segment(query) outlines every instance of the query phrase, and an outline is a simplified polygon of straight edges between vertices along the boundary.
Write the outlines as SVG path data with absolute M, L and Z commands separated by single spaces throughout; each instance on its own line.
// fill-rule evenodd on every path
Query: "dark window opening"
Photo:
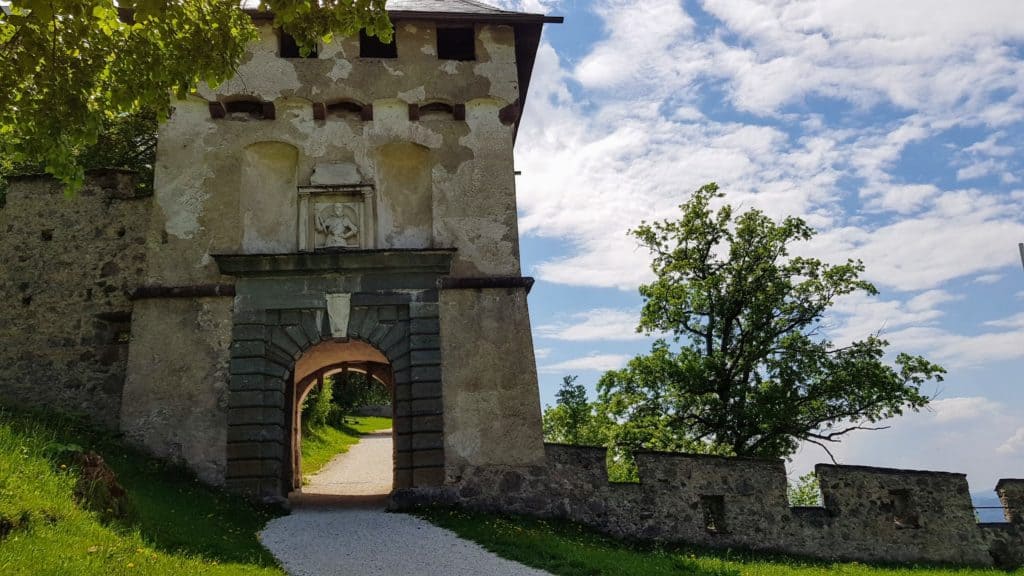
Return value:
M 328 117 L 345 119 L 362 120 L 363 106 L 350 101 L 342 101 L 328 105 L 326 109 Z
M 891 490 L 890 493 L 894 524 L 897 529 L 913 529 L 920 528 L 920 519 L 917 511 L 913 504 L 909 490 Z
M 282 58 L 317 58 L 318 54 L 315 46 L 306 56 L 302 54 L 301 49 L 295 38 L 282 30 L 279 30 L 279 56 Z
M 250 118 L 261 119 L 265 117 L 264 104 L 257 100 L 238 100 L 236 101 L 228 102 L 224 104 L 227 117 L 231 119 L 246 119 Z
M 700 496 L 700 503 L 703 514 L 704 524 L 706 531 L 713 534 L 720 534 L 726 532 L 724 496 L 719 495 L 712 496 Z
M 437 50 L 438 58 L 444 60 L 453 60 L 468 61 L 475 60 L 475 33 L 473 28 L 437 28 Z
M 397 47 L 395 39 L 394 34 L 390 43 L 385 43 L 375 36 L 370 36 L 366 34 L 365 29 L 360 32 L 360 57 L 365 58 L 397 58 Z
M 452 106 L 439 102 L 425 104 L 419 107 L 419 116 L 421 120 L 426 119 L 454 119 L 454 109 Z

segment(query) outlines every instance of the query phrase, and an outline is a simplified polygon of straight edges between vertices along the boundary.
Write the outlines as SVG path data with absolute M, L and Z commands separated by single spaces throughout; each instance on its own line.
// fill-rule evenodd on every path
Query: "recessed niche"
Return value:
M 898 529 L 913 529 L 920 528 L 920 516 L 913 502 L 910 492 L 907 490 L 891 490 L 890 494 L 894 525 Z
M 703 515 L 703 520 L 705 529 L 708 533 L 719 534 L 726 532 L 726 520 L 724 496 L 718 495 L 702 495 L 700 498 L 700 505 Z

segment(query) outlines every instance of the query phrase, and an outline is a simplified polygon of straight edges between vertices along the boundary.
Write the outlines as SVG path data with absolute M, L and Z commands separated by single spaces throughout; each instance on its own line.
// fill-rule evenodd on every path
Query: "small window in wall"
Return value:
M 327 116 L 331 118 L 355 120 L 362 120 L 363 106 L 359 104 L 349 101 L 340 101 L 335 103 L 327 105 L 326 110 Z
M 714 534 L 721 534 L 726 532 L 725 515 L 725 508 L 724 497 L 720 495 L 702 495 L 700 498 L 700 503 L 703 514 L 704 525 L 707 532 Z
M 302 54 L 299 44 L 293 36 L 287 33 L 282 30 L 278 30 L 279 40 L 279 56 L 282 58 L 318 58 L 317 51 L 315 47 L 306 55 Z
M 451 60 L 470 61 L 475 60 L 475 33 L 473 28 L 452 28 L 442 27 L 437 29 L 437 50 L 438 58 L 444 60 Z
M 260 101 L 253 99 L 238 99 L 223 104 L 222 116 L 230 120 L 239 120 L 243 121 L 253 119 L 257 120 L 270 119 L 274 119 L 275 116 L 273 103 Z M 211 103 L 220 106 L 220 103 Z
M 897 529 L 913 529 L 920 528 L 920 520 L 919 515 L 913 504 L 910 492 L 907 490 L 892 490 L 890 493 L 894 524 Z
M 363 29 L 360 33 L 360 58 L 388 58 L 390 59 L 397 58 L 397 47 L 394 34 L 390 43 L 385 43 L 375 36 L 369 36 Z
M 444 103 L 438 102 L 434 102 L 423 105 L 419 107 L 419 116 L 421 120 L 432 119 L 445 119 L 449 120 L 454 119 L 455 112 L 453 107 Z

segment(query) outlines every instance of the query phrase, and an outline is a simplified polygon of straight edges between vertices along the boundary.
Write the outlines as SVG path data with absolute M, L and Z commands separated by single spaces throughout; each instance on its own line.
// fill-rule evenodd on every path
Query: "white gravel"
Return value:
M 295 510 L 291 515 L 272 520 L 260 535 L 262 541 L 290 575 L 297 576 L 542 576 L 549 574 L 499 557 L 468 541 L 461 539 L 451 532 L 409 515 L 385 512 L 381 509 L 320 509 L 304 508 Z
M 295 506 L 291 514 L 271 521 L 260 534 L 260 540 L 291 576 L 499 576 L 544 576 L 549 574 L 499 557 L 472 543 L 416 517 L 383 511 L 384 498 L 391 488 L 391 436 L 390 431 L 368 436 L 346 453 L 335 458 L 304 487 L 302 496 L 293 500 Z

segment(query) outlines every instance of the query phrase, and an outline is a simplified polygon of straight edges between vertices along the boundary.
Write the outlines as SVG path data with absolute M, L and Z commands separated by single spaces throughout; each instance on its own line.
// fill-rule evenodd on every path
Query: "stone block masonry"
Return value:
M 0 216 L 0 349 L 0 401 L 20 406 L 44 406 L 66 412 L 86 415 L 103 426 L 116 427 L 126 369 L 133 304 L 129 296 L 140 285 L 145 266 L 145 248 L 151 208 L 150 197 L 139 197 L 132 173 L 110 170 L 91 173 L 84 188 L 73 197 L 66 196 L 62 185 L 46 177 L 21 177 L 13 180 Z
M 783 461 L 646 452 L 636 454 L 640 483 L 609 483 L 606 470 L 606 450 L 598 448 L 546 444 L 544 465 L 520 467 L 466 466 L 456 473 L 451 486 L 431 494 L 395 493 L 394 504 L 398 509 L 427 501 L 441 501 L 481 511 L 522 514 L 575 521 L 624 539 L 772 551 L 826 559 L 878 562 L 925 563 L 1009 567 L 1024 565 L 1024 524 L 1016 513 L 1024 506 L 1024 480 L 1001 480 L 997 488 L 1007 512 L 1008 523 L 977 523 L 964 474 L 847 466 L 817 465 L 824 507 L 789 507 L 786 494 L 787 483 Z

